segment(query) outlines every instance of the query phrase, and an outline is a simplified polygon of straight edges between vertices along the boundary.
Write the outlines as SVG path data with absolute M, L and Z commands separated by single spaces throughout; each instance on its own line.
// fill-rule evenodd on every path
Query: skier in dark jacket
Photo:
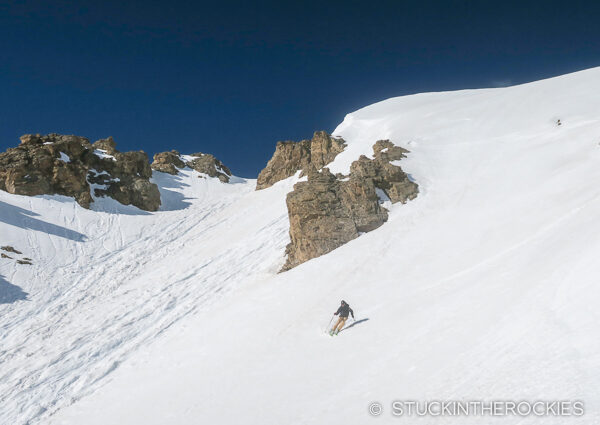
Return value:
M 334 315 L 339 315 L 338 320 L 330 332 L 330 335 L 338 334 L 341 329 L 343 328 L 345 323 L 348 318 L 349 312 L 352 316 L 354 321 L 354 315 L 353 311 L 347 303 L 343 299 L 340 306 Z

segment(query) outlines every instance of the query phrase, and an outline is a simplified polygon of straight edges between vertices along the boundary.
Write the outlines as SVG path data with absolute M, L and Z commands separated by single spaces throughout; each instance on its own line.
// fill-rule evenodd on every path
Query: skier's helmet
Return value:
M 343 299 L 341 302 L 342 305 L 347 304 Z

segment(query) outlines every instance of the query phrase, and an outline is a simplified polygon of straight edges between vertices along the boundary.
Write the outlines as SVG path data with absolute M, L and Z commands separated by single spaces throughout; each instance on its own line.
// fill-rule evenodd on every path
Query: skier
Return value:
M 337 335 L 342 328 L 343 328 L 345 323 L 348 318 L 349 312 L 352 316 L 354 321 L 354 315 L 353 311 L 347 303 L 343 299 L 340 306 L 334 315 L 339 315 L 338 320 L 334 326 L 330 331 L 330 335 Z

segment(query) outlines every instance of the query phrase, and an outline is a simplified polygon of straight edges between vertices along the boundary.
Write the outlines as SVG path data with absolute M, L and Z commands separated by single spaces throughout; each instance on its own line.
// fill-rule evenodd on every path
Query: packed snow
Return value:
M 33 265 L 17 265 L 14 259 L 0 259 L 0 423 L 5 424 L 307 424 L 430 423 L 463 424 L 488 422 L 483 417 L 399 418 L 390 415 L 393 400 L 582 400 L 586 413 L 573 422 L 592 425 L 600 421 L 599 261 L 600 245 L 600 72 L 599 68 L 515 87 L 422 94 L 390 99 L 347 115 L 334 133 L 349 144 L 330 166 L 332 172 L 348 173 L 351 162 L 362 154 L 371 155 L 374 141 L 387 138 L 411 151 L 399 164 L 419 184 L 420 194 L 414 201 L 390 206 L 389 222 L 332 252 L 279 275 L 289 237 L 285 198 L 299 175 L 254 192 L 255 180 L 236 178 L 233 185 L 202 177 L 186 167 L 176 176 L 156 172 L 152 180 L 160 186 L 163 206 L 154 214 L 101 198 L 87 211 L 68 198 L 56 196 L 23 197 L 0 192 L 0 245 L 12 245 L 32 260 Z M 333 338 L 324 332 L 341 299 L 348 301 L 357 318 Z M 493 418 L 499 424 L 563 424 L 571 418 L 529 416 Z M 371 402 L 382 402 L 382 416 L 373 419 L 368 408 Z

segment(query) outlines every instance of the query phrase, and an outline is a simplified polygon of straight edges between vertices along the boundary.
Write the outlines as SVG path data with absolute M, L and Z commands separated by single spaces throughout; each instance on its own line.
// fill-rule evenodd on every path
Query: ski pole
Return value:
M 332 319 L 331 317 L 330 321 L 327 326 L 324 332 L 327 333 L 328 330 L 332 321 L 335 316 L 336 315 L 332 315 Z

